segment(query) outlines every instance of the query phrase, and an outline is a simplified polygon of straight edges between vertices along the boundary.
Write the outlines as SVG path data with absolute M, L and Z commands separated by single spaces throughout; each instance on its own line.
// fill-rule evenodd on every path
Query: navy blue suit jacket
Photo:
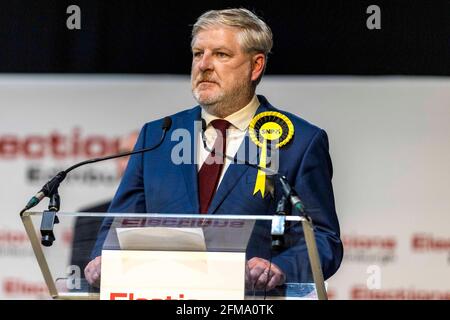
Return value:
M 295 130 L 292 140 L 279 150 L 279 172 L 283 173 L 302 199 L 309 215 L 312 219 L 315 226 L 317 244 L 325 279 L 335 273 L 341 263 L 343 252 L 331 181 L 332 177 L 332 165 L 328 149 L 328 139 L 325 131 L 288 112 L 280 111 L 274 107 L 262 96 L 258 96 L 260 104 L 256 114 L 267 111 L 278 111 L 286 115 L 293 123 Z M 192 144 L 198 139 L 194 133 L 194 121 L 201 121 L 201 107 L 197 106 L 191 109 L 180 112 L 172 116 L 172 126 L 161 146 L 153 151 L 131 157 L 117 192 L 109 208 L 109 212 L 162 213 L 199 213 L 196 154 L 192 153 L 190 164 L 174 164 L 171 159 L 172 149 L 180 141 L 171 141 L 170 136 L 173 131 L 180 128 L 188 130 L 194 138 Z M 281 187 L 275 182 L 275 200 L 268 196 L 253 195 L 257 169 L 238 163 L 229 166 L 208 209 L 208 214 L 275 214 L 276 205 L 281 196 Z M 288 282 L 308 282 L 312 280 L 307 251 L 301 228 L 297 225 L 289 229 L 285 239 L 288 248 L 273 257 L 272 262 L 279 266 L 286 274 Z M 272 254 L 269 249 L 271 241 L 268 224 L 264 233 L 253 234 L 247 252 L 248 259 L 254 256 L 269 259 Z M 162 119 L 145 124 L 140 133 L 135 149 L 150 147 L 160 140 Z M 108 228 L 106 222 L 99 234 L 97 243 L 92 256 L 99 256 Z M 241 148 L 252 143 L 247 134 Z

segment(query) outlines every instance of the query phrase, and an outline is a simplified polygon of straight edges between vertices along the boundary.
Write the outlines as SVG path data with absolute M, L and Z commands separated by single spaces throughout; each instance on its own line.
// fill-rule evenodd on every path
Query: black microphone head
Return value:
M 166 131 L 170 129 L 172 124 L 172 120 L 170 116 L 168 116 L 163 119 L 162 129 L 165 131 Z
M 206 131 L 206 123 L 205 119 L 202 118 L 201 121 L 202 119 L 202 132 Z

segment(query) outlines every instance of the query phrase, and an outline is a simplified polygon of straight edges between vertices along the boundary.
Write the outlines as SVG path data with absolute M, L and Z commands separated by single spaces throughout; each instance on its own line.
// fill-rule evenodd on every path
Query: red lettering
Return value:
M 14 282 L 9 280 L 5 282 L 3 288 L 4 286 L 4 292 L 7 294 L 11 294 L 13 291 Z
M 14 159 L 21 155 L 28 159 L 39 159 L 46 156 L 50 156 L 58 160 L 70 157 L 84 157 L 88 158 L 107 155 L 119 152 L 120 138 L 109 138 L 104 136 L 96 135 L 82 137 L 80 128 L 74 128 L 71 134 L 66 134 L 54 131 L 47 135 L 30 135 L 22 138 L 12 134 L 0 136 L 0 159 Z
M 17 155 L 19 151 L 19 144 L 17 138 L 13 136 L 3 136 L 5 137 L 0 137 L 0 157 L 7 159 L 14 159 Z
M 141 223 L 143 219 L 145 222 L 145 219 L 131 218 L 124 218 L 122 222 L 122 226 L 127 226 L 136 227 L 141 226 Z
M 423 240 L 422 236 L 418 235 L 414 235 L 412 241 L 412 246 L 414 250 L 419 250 L 423 249 Z
M 78 156 L 80 153 L 80 148 L 81 150 L 80 143 L 80 130 L 79 128 L 75 128 L 73 132 L 72 153 L 73 157 L 78 157 Z
M 176 226 L 177 222 L 177 219 L 175 218 L 168 218 L 162 221 L 162 226 L 174 226 L 172 227 Z
M 450 249 L 450 241 L 442 239 L 438 239 L 434 241 L 434 247 L 437 249 Z
M 394 300 L 392 299 L 401 300 L 417 300 L 440 299 L 447 299 L 450 295 L 450 291 L 424 290 L 406 289 L 398 288 L 394 288 L 382 290 L 381 289 L 371 290 L 368 289 L 363 286 L 356 286 L 351 289 L 350 294 L 350 298 L 354 300 L 362 299 L 367 300 L 371 299 L 374 300 Z
M 211 219 L 203 220 L 205 219 L 199 219 L 201 220 L 197 220 L 197 226 L 200 227 L 207 227 L 211 225 L 212 223 Z
M 36 283 L 26 282 L 19 279 L 6 279 L 3 283 L 3 288 L 5 293 L 9 295 L 20 294 L 35 295 L 39 294 L 40 295 L 49 293 L 45 284 L 41 283 Z
M 384 245 L 386 248 L 387 249 L 394 249 L 396 246 L 396 241 L 393 239 L 387 239 L 384 244 Z
M 125 293 L 111 292 L 110 295 L 110 300 L 116 300 L 119 298 L 128 298 L 128 300 L 149 300 L 149 299 L 144 297 L 140 297 L 135 299 L 135 294 L 133 293 Z M 173 299 L 171 295 L 169 295 L 164 298 L 165 299 L 159 298 L 150 298 L 150 300 L 175 300 L 177 299 Z M 180 299 L 184 299 L 185 295 L 184 294 L 180 294 L 178 295 Z
M 363 296 L 364 289 L 362 289 L 358 287 L 353 287 L 351 291 L 351 299 L 353 300 L 364 299 L 364 294 Z
M 26 233 L 21 231 L 1 230 L 0 231 L 0 242 L 4 242 L 10 244 L 26 244 L 29 242 L 28 237 Z
M 119 153 L 120 149 L 121 150 L 120 146 L 121 142 L 120 143 L 120 138 L 115 138 L 109 141 L 111 142 L 109 147 L 110 147 L 109 153 Z
M 178 223 L 177 227 L 192 227 L 196 225 L 192 223 L 196 223 L 195 222 L 193 219 L 191 222 L 191 219 L 184 218 L 179 220 L 178 219 Z
M 29 158 L 30 159 L 36 159 L 41 158 L 44 156 L 45 144 L 45 138 L 44 138 L 40 136 L 29 136 L 29 137 L 25 139 L 23 146 L 23 150 L 25 157 Z
M 161 220 L 159 219 L 153 218 L 149 218 L 148 220 L 147 218 L 146 225 L 149 226 L 160 226 L 161 222 Z
M 237 228 L 242 228 L 244 225 L 244 221 L 240 220 L 236 220 L 238 221 L 231 221 L 230 223 L 230 227 Z
M 450 250 L 450 239 L 437 238 L 433 238 L 433 236 L 432 235 L 422 234 L 415 234 L 412 238 L 412 246 L 413 250 L 432 251 L 432 250 L 439 251 L 443 251 Z
M 71 244 L 73 239 L 73 234 L 72 230 L 67 229 L 65 230 L 64 231 L 62 237 L 63 238 L 63 242 L 67 244 Z
M 385 238 L 376 236 L 343 236 L 344 247 L 354 249 L 380 249 L 391 250 L 395 249 L 397 243 L 395 239 L 389 237 Z
M 125 293 L 116 293 L 112 292 L 111 294 L 110 292 L 110 300 L 116 300 L 118 298 L 126 298 L 128 295 Z
M 226 227 L 228 225 L 228 221 L 224 220 L 215 220 L 213 226 L 216 227 Z
M 89 157 L 100 157 L 107 154 L 108 149 L 107 142 L 103 137 L 97 136 L 94 136 L 87 138 L 84 146 L 84 150 L 85 154 Z
M 67 152 L 61 149 L 64 145 L 66 139 L 63 136 L 56 132 L 55 132 L 50 135 L 50 142 L 52 155 L 57 159 L 59 159 L 67 157 Z
M 180 219 L 177 226 L 180 227 L 184 227 L 193 226 L 190 220 L 191 219 L 182 218 L 184 219 Z

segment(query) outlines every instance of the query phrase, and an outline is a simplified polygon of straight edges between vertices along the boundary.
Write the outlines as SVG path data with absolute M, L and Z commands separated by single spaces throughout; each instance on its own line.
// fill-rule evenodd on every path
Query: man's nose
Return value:
M 199 63 L 199 69 L 202 71 L 212 70 L 213 69 L 213 65 L 212 56 L 208 53 L 204 53 Z

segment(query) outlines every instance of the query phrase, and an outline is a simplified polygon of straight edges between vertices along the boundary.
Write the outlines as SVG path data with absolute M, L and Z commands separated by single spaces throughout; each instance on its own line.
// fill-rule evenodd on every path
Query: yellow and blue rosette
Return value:
M 266 169 L 267 161 L 267 151 L 268 141 L 272 146 L 275 140 L 275 148 L 280 148 L 287 144 L 292 138 L 294 134 L 294 126 L 288 117 L 278 112 L 273 111 L 263 112 L 256 115 L 249 124 L 249 135 L 252 141 L 261 149 L 259 166 Z M 266 174 L 263 170 L 258 170 L 253 195 L 257 194 L 259 191 L 263 199 L 265 195 L 267 183 Z

